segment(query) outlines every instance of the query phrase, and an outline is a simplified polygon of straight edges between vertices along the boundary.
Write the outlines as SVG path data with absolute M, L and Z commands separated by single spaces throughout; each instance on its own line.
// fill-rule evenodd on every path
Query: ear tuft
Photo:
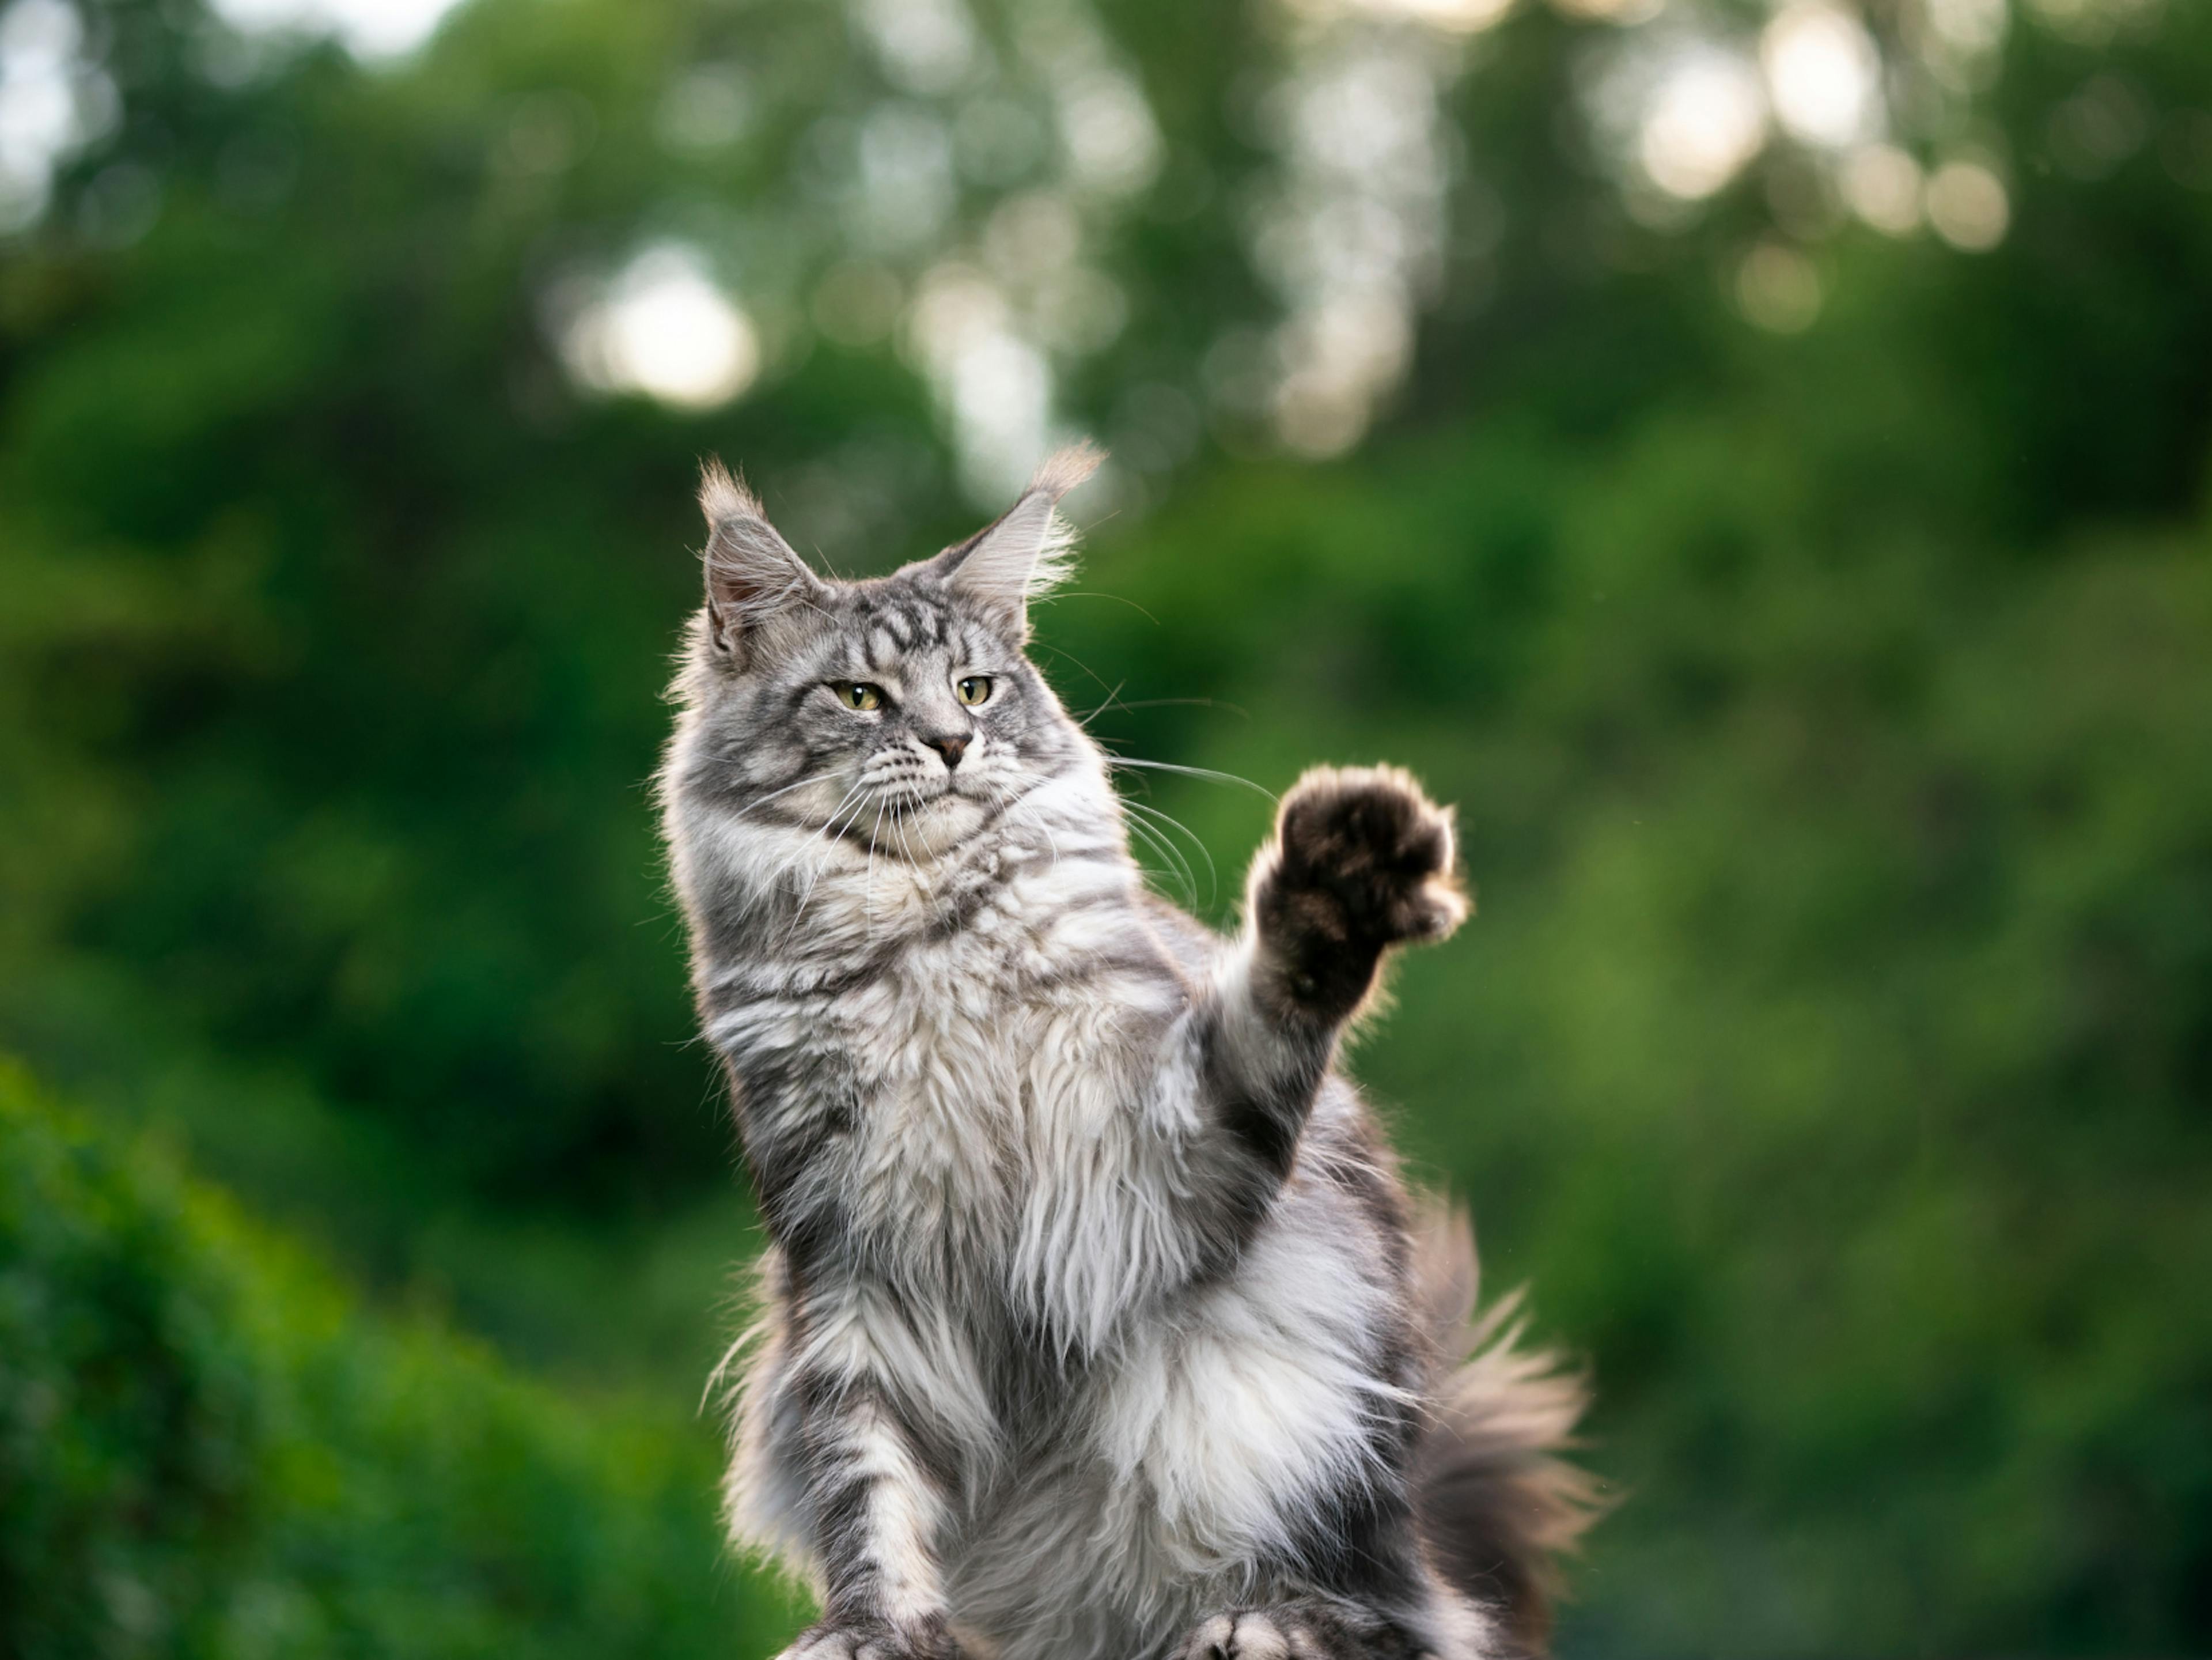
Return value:
M 698 502 L 710 528 L 741 517 L 766 520 L 761 502 L 739 477 L 734 477 L 719 457 L 710 456 L 702 464 Z
M 1048 456 L 1036 469 L 1024 493 L 1043 492 L 1056 504 L 1061 497 L 1089 479 L 1106 459 L 1105 453 L 1086 439 L 1064 447 Z
M 818 600 L 826 587 L 768 521 L 759 499 L 715 457 L 702 464 L 698 498 L 710 530 L 702 557 L 705 569 L 709 636 L 718 649 L 741 659 L 754 632 L 787 608 Z
M 1056 512 L 1059 500 L 1092 475 L 1106 457 L 1087 441 L 1064 448 L 1045 459 L 1017 502 L 1002 518 L 974 538 L 938 556 L 933 563 L 948 587 L 995 611 L 1019 633 L 1027 635 L 1027 605 L 1073 574 L 1075 530 Z

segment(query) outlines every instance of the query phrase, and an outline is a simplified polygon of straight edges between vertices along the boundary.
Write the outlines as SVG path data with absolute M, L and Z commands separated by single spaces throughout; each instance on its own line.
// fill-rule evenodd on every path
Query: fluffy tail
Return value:
M 1535 1657 L 1547 1650 L 1559 1555 L 1572 1548 L 1600 1509 L 1596 1485 L 1587 1473 L 1559 1458 L 1587 1403 L 1587 1389 L 1550 1353 L 1517 1347 L 1525 1324 L 1516 1292 L 1476 1316 L 1479 1264 L 1466 1213 L 1437 1206 L 1422 1220 L 1415 1238 L 1417 1273 L 1440 1358 L 1433 1417 L 1416 1457 L 1415 1481 L 1418 1520 L 1437 1566 L 1455 1587 L 1498 1614 L 1516 1652 Z

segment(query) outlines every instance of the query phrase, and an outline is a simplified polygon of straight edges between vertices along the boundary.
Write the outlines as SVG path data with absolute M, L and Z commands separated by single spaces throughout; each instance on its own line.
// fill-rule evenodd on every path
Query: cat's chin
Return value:
M 901 828 L 908 845 L 915 852 L 935 855 L 945 853 L 974 835 L 988 815 L 983 803 L 951 787 L 947 787 L 909 807 L 902 818 Z

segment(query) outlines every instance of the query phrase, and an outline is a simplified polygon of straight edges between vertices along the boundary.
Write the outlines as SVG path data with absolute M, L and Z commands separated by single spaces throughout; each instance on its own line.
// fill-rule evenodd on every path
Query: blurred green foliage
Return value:
M 664 1648 L 768 1642 L 703 1554 L 708 1455 L 604 1394 L 611 1379 L 686 1412 L 725 1329 L 724 1268 L 749 1247 L 712 1078 L 691 1033 L 647 803 L 668 648 L 694 591 L 688 475 L 706 450 L 745 463 L 787 529 L 847 569 L 884 569 L 973 527 L 975 435 L 915 331 L 866 337 L 823 297 L 992 265 L 1061 202 L 1119 326 L 1047 353 L 1058 406 L 1126 458 L 1085 581 L 1042 617 L 1043 660 L 1096 732 L 1122 752 L 1283 784 L 1312 760 L 1399 759 L 1458 804 L 1483 915 L 1451 948 L 1413 958 L 1358 1061 L 1423 1170 L 1475 1202 L 1494 1283 L 1531 1282 L 1543 1328 L 1595 1373 L 1591 1461 L 1625 1498 L 1575 1576 L 1569 1655 L 2212 1652 L 2212 13 L 2191 5 L 2022 7 L 1995 59 L 1929 94 L 1911 53 L 1939 7 L 1871 7 L 1904 140 L 2003 173 L 2009 230 L 1977 255 L 1850 222 L 1812 150 L 1778 140 L 1694 210 L 1640 211 L 1582 107 L 1626 33 L 1528 4 L 1467 47 L 1376 23 L 1401 68 L 1434 49 L 1442 233 L 1404 386 L 1364 450 L 1322 466 L 1285 459 L 1240 381 L 1298 304 L 1245 234 L 1285 188 L 1285 100 L 1372 40 L 1301 32 L 1327 6 L 1027 3 L 970 9 L 991 72 L 931 89 L 869 44 L 857 3 L 478 0 L 415 59 L 368 73 L 329 45 L 245 46 L 193 5 L 101 0 L 86 41 L 118 93 L 115 124 L 62 164 L 46 217 L 0 247 L 0 1038 L 113 1123 L 147 1124 L 386 1298 L 426 1299 L 561 1381 L 564 1400 L 416 1323 L 382 1324 L 224 1210 L 16 1104 L 1 1284 L 76 1286 L 17 1323 L 0 1363 L 94 1405 L 0 1505 L 64 1505 L 76 1532 L 5 1517 L 0 1557 L 69 1620 L 154 1608 L 209 1652 L 261 1652 L 222 1624 L 264 1606 L 383 1652 L 443 1652 L 399 1621 L 453 1618 L 448 1644 L 608 1653 L 645 1620 Z M 747 398 L 705 411 L 580 389 L 562 349 L 573 293 L 670 238 L 696 247 L 752 310 L 763 370 Z M 1044 141 L 961 166 L 920 239 L 886 243 L 866 178 L 882 133 L 1049 132 L 1066 95 L 1114 72 L 1143 90 L 1160 137 L 1157 177 L 1115 194 Z M 1170 814 L 1161 882 L 1220 916 L 1269 810 L 1262 794 L 1135 770 L 1132 797 Z M 1748 250 L 1818 285 L 1789 334 L 1746 325 Z M 301 1497 L 285 1472 L 328 1456 L 343 1476 Z M 1718 5 L 1699 27 L 1750 29 L 1765 9 Z
M 681 1419 L 607 1400 L 585 1409 L 507 1371 L 477 1343 L 417 1319 L 373 1317 L 319 1266 L 146 1148 L 132 1148 L 40 1098 L 15 1067 L 0 1070 L 0 1651 L 17 1660 L 147 1655 L 229 1657 L 714 1655 L 735 1642 L 771 1647 L 788 1614 L 718 1564 L 712 1438 Z

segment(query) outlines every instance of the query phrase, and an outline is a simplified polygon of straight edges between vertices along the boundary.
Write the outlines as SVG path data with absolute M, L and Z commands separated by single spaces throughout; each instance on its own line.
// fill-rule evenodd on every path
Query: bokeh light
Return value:
M 1636 156 L 1649 180 L 1674 197 L 1694 200 L 1711 196 L 1727 185 L 1760 149 L 1766 134 L 1766 102 L 1757 72 L 1742 55 L 1711 46 L 1686 48 L 1661 76 L 1641 125 Z
M 1879 125 L 1881 62 L 1873 38 L 1855 15 L 1827 0 L 1796 0 L 1774 16 L 1761 36 L 1760 56 L 1775 113 L 1786 130 L 1808 143 L 1839 149 L 1865 137 Z
M 1001 497 L 1018 488 L 1048 444 L 1053 380 L 1048 360 L 1019 329 L 1006 295 L 987 271 L 964 261 L 946 260 L 927 273 L 906 321 L 906 353 L 927 374 L 953 427 L 964 485 L 977 499 Z
M 0 235 L 33 222 L 46 207 L 52 167 L 65 155 L 102 135 L 113 125 L 119 107 L 113 83 L 104 73 L 82 60 L 84 29 L 76 11 L 64 0 L 17 0 L 0 13 Z
M 257 32 L 281 29 L 335 34 L 356 53 L 366 58 L 394 58 L 411 52 L 427 40 L 458 0 L 213 0 L 214 10 L 238 28 Z
M 1451 33 L 1470 33 L 1490 28 L 1503 20 L 1516 0 L 1341 0 L 1333 9 L 1357 9 L 1383 17 L 1408 20 Z M 1314 9 L 1318 0 L 1301 0 L 1306 9 Z
M 568 323 L 562 345 L 573 372 L 584 385 L 603 392 L 641 393 L 672 405 L 707 409 L 728 403 L 751 385 L 762 366 L 760 342 L 750 318 L 713 279 L 697 251 L 678 244 L 661 244 L 643 251 Z
M 1745 317 L 1757 326 L 1774 333 L 1792 334 L 1803 331 L 1817 319 L 1823 296 L 1818 271 L 1802 251 L 1778 241 L 1767 240 L 1753 249 L 1739 265 L 1735 286 L 1737 301 Z
M 1845 161 L 1838 180 L 1844 200 L 1852 211 L 1869 226 L 1890 236 L 1906 236 L 1917 230 L 1923 222 L 1923 172 L 1910 154 L 1896 145 L 1872 145 L 1853 152 Z
M 2010 198 L 2002 181 L 1990 167 L 1977 161 L 1960 160 L 1941 166 L 1928 181 L 1924 202 L 1929 222 L 1942 238 L 1961 251 L 1982 253 L 2002 242 L 2011 222 Z
M 1563 15 L 1581 21 L 1604 21 L 1622 27 L 1649 21 L 1663 9 L 1664 0 L 1553 0 L 1553 9 Z

